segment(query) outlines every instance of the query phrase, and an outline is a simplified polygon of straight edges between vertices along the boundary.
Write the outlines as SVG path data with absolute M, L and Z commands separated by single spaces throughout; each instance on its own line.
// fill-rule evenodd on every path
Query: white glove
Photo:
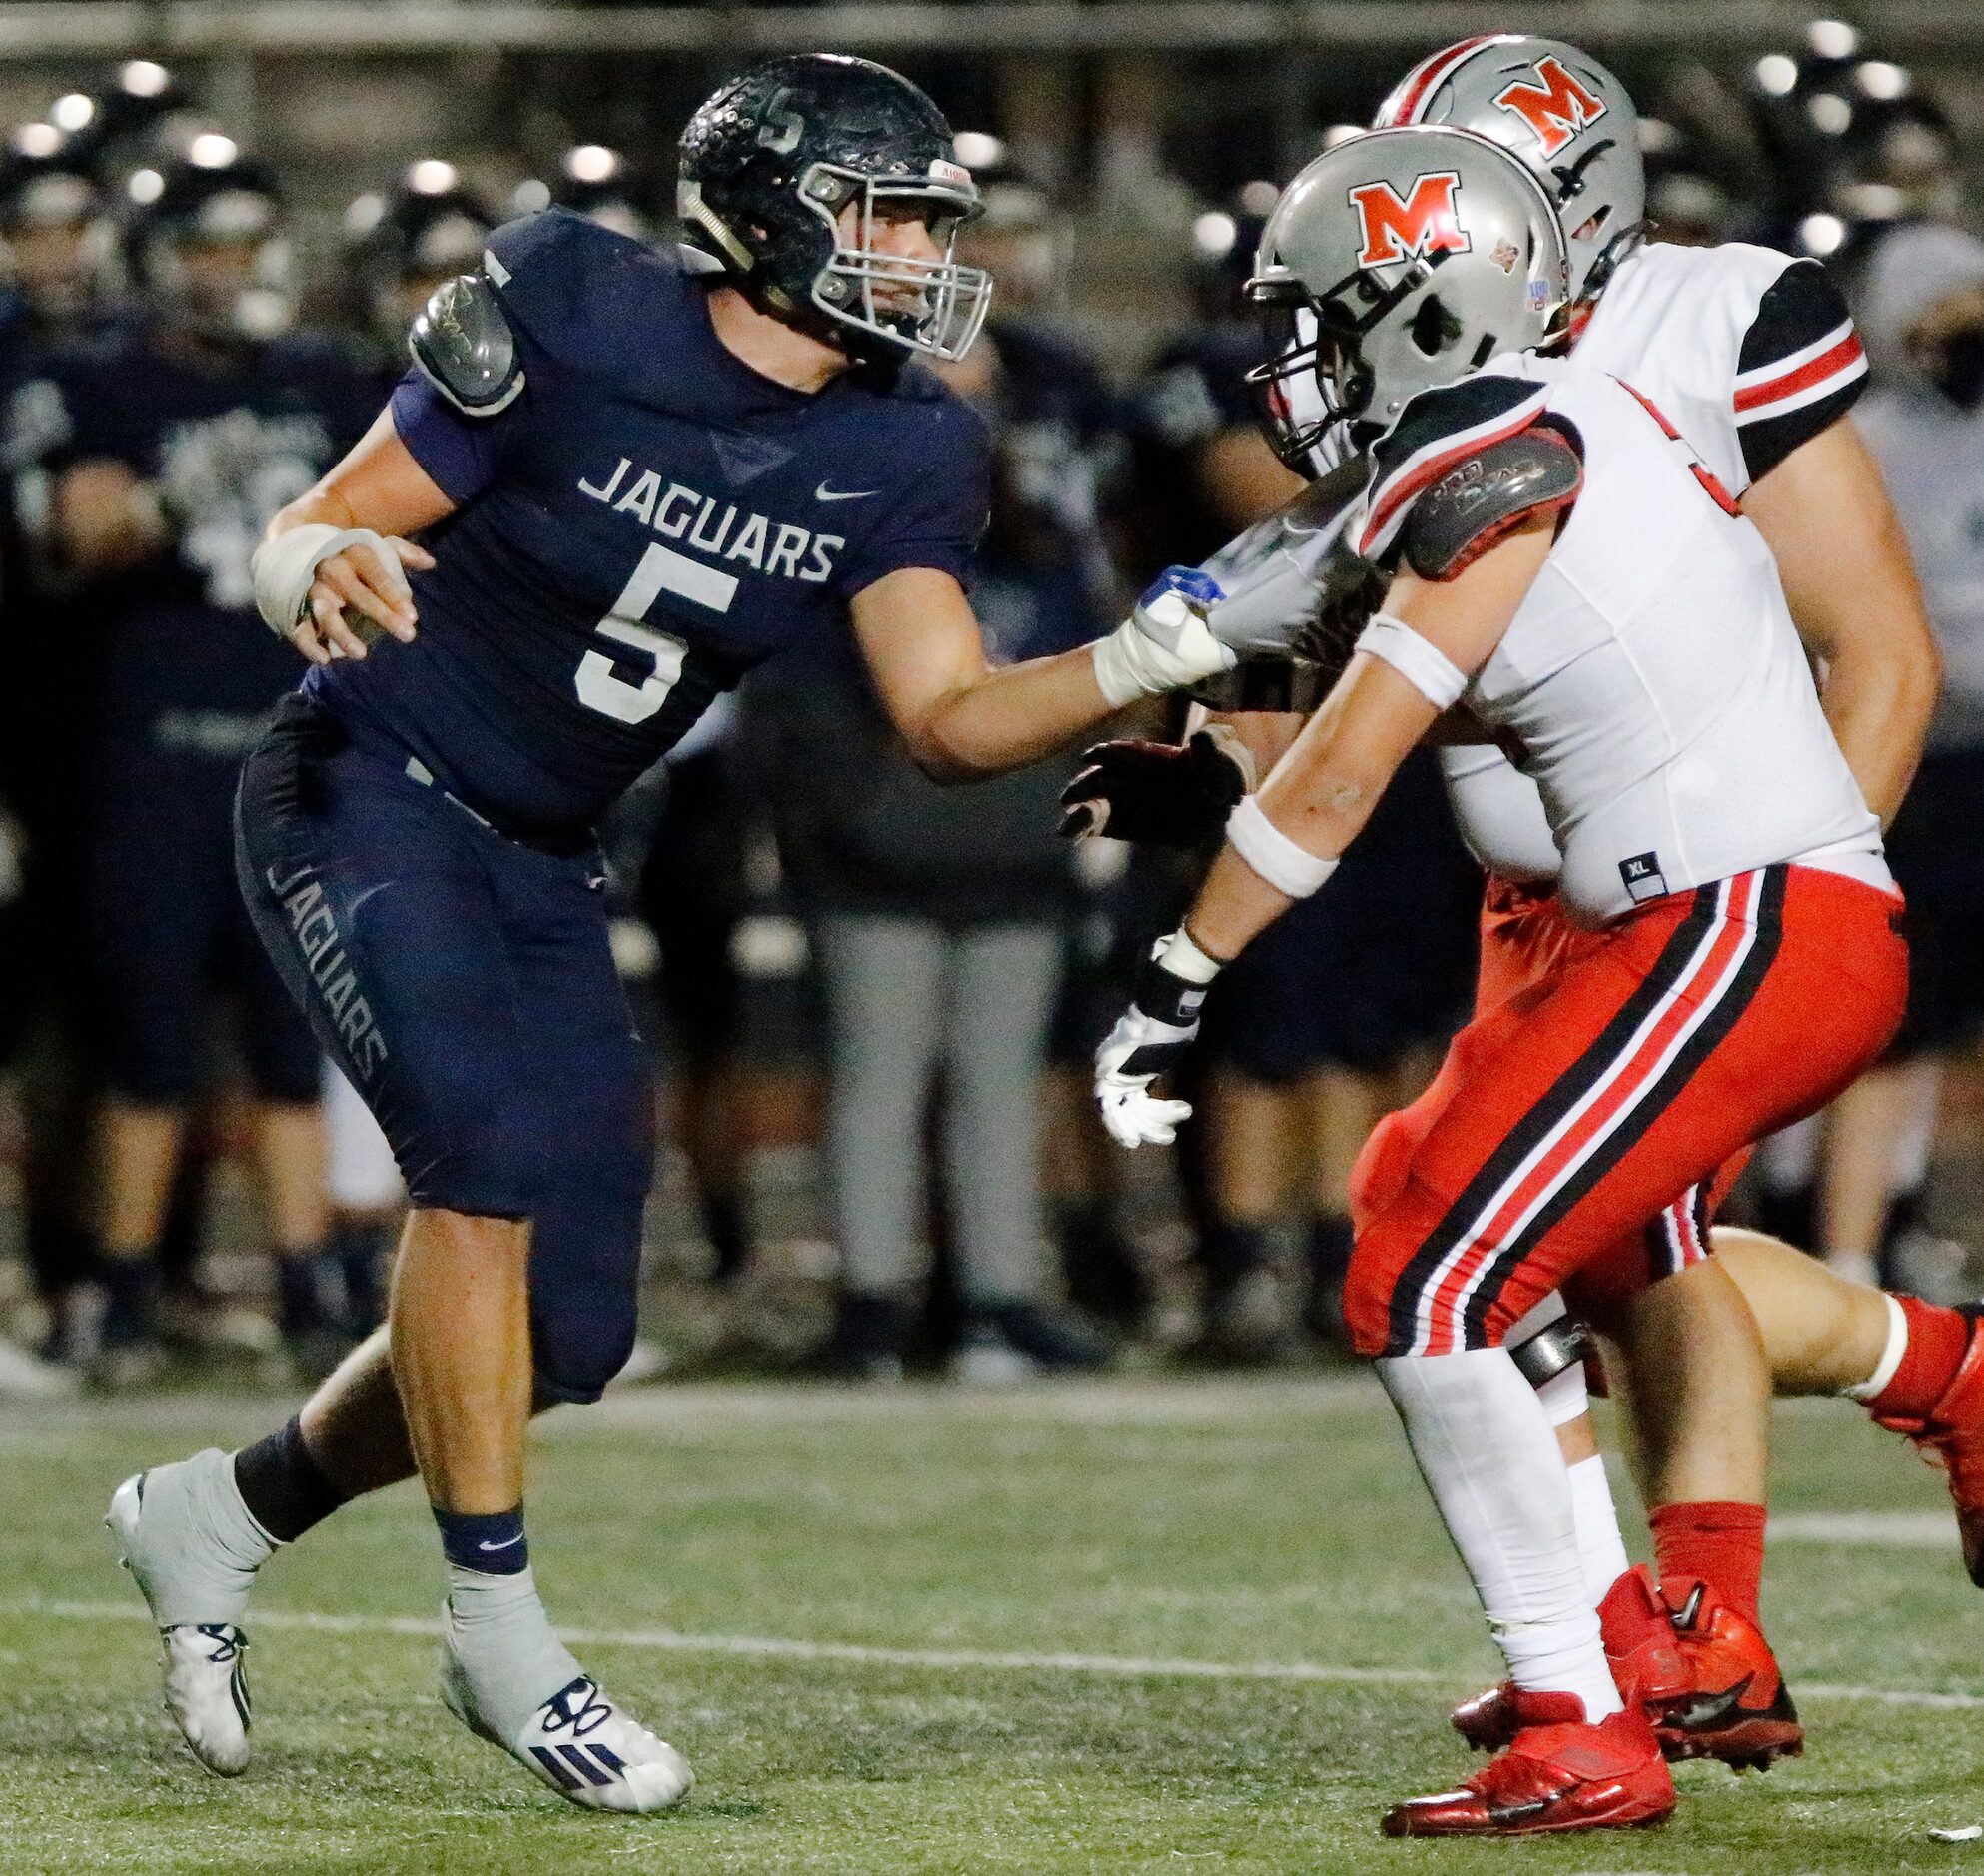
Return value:
M 1178 1127 L 1193 1111 L 1187 1101 L 1157 1097 L 1149 1091 L 1156 1076 L 1173 1068 L 1197 1033 L 1206 986 L 1221 967 L 1181 931 L 1157 942 L 1151 959 L 1140 974 L 1134 999 L 1096 1052 L 1094 1090 L 1103 1124 L 1113 1139 L 1126 1149 L 1173 1142 Z
M 1140 697 L 1177 689 L 1233 667 L 1238 654 L 1213 634 L 1206 621 L 1207 611 L 1223 597 L 1219 584 L 1200 569 L 1175 566 L 1166 568 L 1138 600 L 1128 621 L 1091 646 L 1097 684 L 1112 707 L 1120 707 Z

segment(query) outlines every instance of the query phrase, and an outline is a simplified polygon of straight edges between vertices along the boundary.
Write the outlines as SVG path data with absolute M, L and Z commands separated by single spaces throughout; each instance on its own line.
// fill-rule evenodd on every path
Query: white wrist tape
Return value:
M 1165 971 L 1187 983 L 1200 986 L 1210 984 L 1223 967 L 1221 961 L 1204 952 L 1182 927 L 1167 939 L 1160 940 L 1154 959 Z
M 1425 696 L 1436 709 L 1444 711 L 1453 706 L 1465 692 L 1471 680 L 1441 650 L 1403 621 L 1381 612 L 1373 617 L 1356 642 L 1356 649 L 1385 661 Z
M 1234 809 L 1226 824 L 1226 839 L 1243 861 L 1265 882 L 1290 898 L 1303 899 L 1317 891 L 1338 867 L 1338 860 L 1314 855 L 1274 825 L 1251 794 Z
M 1112 707 L 1120 707 L 1140 697 L 1167 692 L 1234 666 L 1238 654 L 1215 636 L 1200 613 L 1178 592 L 1163 592 L 1148 604 L 1140 602 L 1129 620 L 1091 646 L 1096 684 Z
M 339 529 L 327 523 L 305 523 L 262 541 L 250 559 L 257 607 L 274 634 L 288 641 L 302 619 L 319 564 L 356 543 L 372 545 L 390 571 L 397 572 L 401 563 L 384 536 L 371 529 Z

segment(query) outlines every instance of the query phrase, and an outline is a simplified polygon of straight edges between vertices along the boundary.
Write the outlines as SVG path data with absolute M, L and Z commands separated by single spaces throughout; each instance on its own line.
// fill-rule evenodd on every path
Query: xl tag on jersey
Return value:
M 1635 904 L 1641 904 L 1667 895 L 1668 889 L 1655 850 L 1621 860 L 1618 868 L 1626 893 Z

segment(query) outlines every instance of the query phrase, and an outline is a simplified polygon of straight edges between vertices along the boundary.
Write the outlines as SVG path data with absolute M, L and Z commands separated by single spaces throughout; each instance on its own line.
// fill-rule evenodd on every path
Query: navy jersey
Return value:
M 1076 642 L 1093 636 L 1120 597 L 1102 522 L 1105 487 L 1116 476 L 1121 453 L 1120 414 L 1094 360 L 1068 335 L 1036 317 L 990 321 L 983 340 L 996 365 L 982 405 L 993 432 L 993 518 L 979 563 L 981 578 L 994 572 L 1020 578 L 1044 576 L 1047 585 L 1065 588 L 1064 571 L 1078 570 L 1087 593 L 1074 595 L 1084 623 Z
M 270 516 L 308 489 L 349 447 L 370 419 L 364 380 L 340 345 L 307 336 L 222 348 L 187 343 L 165 333 L 138 331 L 82 345 L 51 359 L 42 378 L 23 392 L 60 417 L 62 435 L 45 459 L 52 474 L 88 461 L 116 460 L 156 488 L 173 540 L 141 565 L 93 584 L 74 608 L 100 618 L 104 632 L 102 726 L 113 742 L 144 742 L 188 757 L 239 760 L 262 715 L 298 678 L 296 653 L 269 633 L 256 612 L 249 561 Z
M 438 564 L 411 579 L 421 624 L 412 645 L 380 640 L 365 660 L 314 669 L 307 683 L 346 719 L 386 732 L 489 820 L 522 837 L 566 840 L 587 830 L 613 798 L 678 740 L 713 699 L 773 652 L 843 630 L 847 600 L 892 570 L 927 566 L 963 578 L 986 509 L 986 443 L 982 422 L 918 365 L 852 370 L 810 396 L 765 380 L 722 347 L 708 317 L 707 282 L 680 250 L 660 254 L 562 210 L 510 223 L 492 236 L 486 270 L 515 337 L 524 386 L 498 416 L 467 418 L 412 374 L 392 401 L 400 437 L 458 509 L 427 540 Z
M 1232 430 L 1254 430 L 1257 420 L 1245 375 L 1268 356 L 1268 341 L 1253 321 L 1231 320 L 1208 325 L 1166 346 L 1130 393 L 1131 496 L 1137 583 L 1168 563 L 1193 564 L 1215 552 L 1235 531 L 1231 521 L 1209 501 L 1200 482 L 1200 458 L 1205 446 Z

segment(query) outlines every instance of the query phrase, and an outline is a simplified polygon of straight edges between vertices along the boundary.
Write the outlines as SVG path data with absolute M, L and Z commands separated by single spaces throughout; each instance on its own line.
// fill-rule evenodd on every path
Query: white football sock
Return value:
M 1601 1602 L 1619 1576 L 1630 1568 L 1606 1471 L 1600 1454 L 1568 1465 L 1576 1540 L 1594 1607 Z M 1582 1362 L 1575 1363 L 1536 1389 L 1536 1394 L 1554 1430 L 1589 1417 L 1589 1395 Z
M 1862 1403 L 1873 1400 L 1889 1386 L 1903 1359 L 1908 1344 L 1908 1323 L 1906 1314 L 1893 1296 L 1883 1294 L 1888 1314 L 1888 1333 L 1882 1356 L 1871 1374 L 1864 1381 L 1839 1390 L 1844 1397 Z
M 506 1742 L 512 1742 L 544 1702 L 584 1672 L 553 1632 L 529 1569 L 507 1574 L 487 1574 L 450 1565 L 446 1608 L 447 1643 L 469 1682 L 480 1718 Z
M 160 1626 L 229 1622 L 239 1624 L 243 1619 L 259 1565 L 274 1553 L 275 1543 L 250 1514 L 235 1479 L 232 1456 L 209 1447 L 184 1461 L 151 1468 L 145 1475 L 137 1552 L 132 1558 Z
M 1514 1684 L 1526 1689 L 1577 1694 L 1591 1722 L 1620 1710 L 1577 1544 L 1568 1471 L 1543 1405 L 1503 1348 L 1437 1356 L 1380 1359 L 1377 1369 L 1400 1414 L 1420 1468 L 1475 1584 Z
M 1595 1454 L 1567 1467 L 1577 1545 L 1587 1590 L 1595 1609 L 1619 1578 L 1630 1567 L 1602 1454 Z

